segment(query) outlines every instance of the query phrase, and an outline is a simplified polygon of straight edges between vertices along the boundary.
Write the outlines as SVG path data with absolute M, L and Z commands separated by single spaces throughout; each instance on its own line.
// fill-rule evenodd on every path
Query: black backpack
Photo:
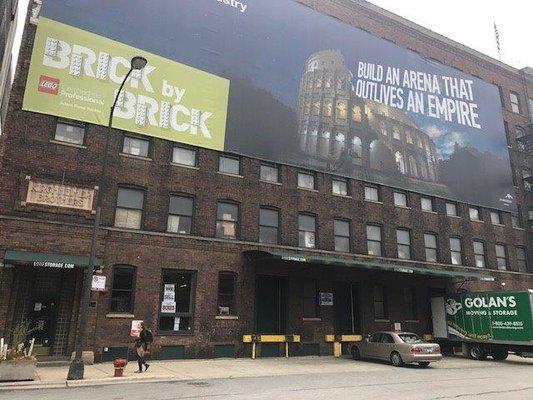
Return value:
M 153 335 L 151 331 L 150 330 L 146 330 L 146 337 L 145 339 L 146 343 L 150 344 L 153 343 Z

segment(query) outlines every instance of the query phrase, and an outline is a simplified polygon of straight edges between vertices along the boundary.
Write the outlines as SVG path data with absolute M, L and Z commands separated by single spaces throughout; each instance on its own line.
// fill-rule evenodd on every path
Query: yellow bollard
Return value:
M 289 343 L 287 342 L 285 342 L 285 357 L 288 358 L 289 358 Z
M 256 358 L 256 344 L 255 342 L 256 341 L 252 342 L 252 359 L 255 360 Z
M 342 356 L 342 344 L 339 342 L 335 341 L 333 345 L 334 355 L 334 357 L 338 358 Z

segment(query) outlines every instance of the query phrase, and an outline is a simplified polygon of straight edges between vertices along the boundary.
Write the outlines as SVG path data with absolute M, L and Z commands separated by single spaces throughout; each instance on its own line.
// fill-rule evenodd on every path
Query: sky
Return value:
M 374 4 L 465 45 L 497 59 L 498 55 L 494 29 L 495 21 L 499 31 L 501 47 L 501 60 L 507 64 L 517 68 L 522 68 L 528 66 L 533 68 L 533 52 L 531 20 L 533 13 L 533 0 L 507 0 L 503 1 L 489 0 L 448 0 L 444 1 L 426 0 L 369 0 Z

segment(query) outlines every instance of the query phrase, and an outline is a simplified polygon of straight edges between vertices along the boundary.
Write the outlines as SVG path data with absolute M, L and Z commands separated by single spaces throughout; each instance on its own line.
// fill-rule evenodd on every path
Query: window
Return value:
M 498 211 L 491 211 L 490 215 L 492 224 L 499 225 L 503 224 L 502 223 L 501 213 Z
M 446 204 L 446 212 L 448 216 L 458 216 L 458 208 L 456 203 L 452 203 L 448 202 Z
M 115 313 L 133 313 L 133 300 L 134 288 L 135 270 L 133 267 L 121 266 L 115 266 L 113 269 L 111 298 L 110 301 L 110 312 Z
M 507 268 L 507 254 L 505 245 L 497 244 L 495 247 L 496 253 L 497 265 L 499 270 L 506 270 Z
M 387 299 L 384 287 L 380 285 L 376 285 L 374 288 L 374 318 L 377 320 L 388 320 L 388 314 Z
M 336 219 L 334 221 L 334 231 L 335 251 L 350 252 L 350 225 L 349 221 Z
M 279 225 L 279 212 L 276 210 L 268 208 L 260 208 L 259 227 L 259 243 L 278 244 L 279 238 L 279 233 L 278 229 Z
M 521 247 L 517 247 L 516 250 L 517 263 L 518 271 L 521 272 L 527 272 L 527 259 L 526 252 L 525 248 Z
M 115 216 L 115 226 L 121 228 L 136 229 L 140 229 L 142 224 L 143 207 L 144 199 L 144 191 L 140 190 L 125 188 L 118 188 L 117 202 Z
M 313 173 L 307 172 L 298 172 L 298 188 L 308 189 L 313 190 L 315 189 L 315 176 Z
M 462 252 L 461 239 L 452 237 L 451 239 L 450 237 L 450 247 L 451 263 L 454 265 L 461 265 L 462 263 Z
M 318 282 L 315 280 L 305 280 L 303 284 L 303 318 L 315 318 L 319 317 L 318 291 Z
M 397 251 L 399 259 L 411 259 L 411 249 L 410 234 L 409 230 L 398 229 L 396 230 L 397 242 Z
M 236 175 L 240 175 L 240 159 L 236 157 L 223 156 L 219 156 L 219 172 L 227 174 Z
M 191 330 L 193 325 L 192 322 L 194 314 L 193 309 L 193 300 L 194 296 L 193 292 L 195 283 L 195 276 L 193 272 L 174 270 L 163 270 L 163 279 L 161 311 L 159 321 L 159 330 L 169 332 L 186 332 Z
M 434 211 L 433 206 L 433 199 L 428 197 L 421 197 L 421 209 L 424 211 L 428 211 L 430 212 Z
M 415 293 L 415 289 L 411 287 L 404 287 L 403 290 L 404 315 L 406 320 L 417 320 L 417 315 L 418 315 L 417 311 Z
M 479 208 L 475 207 L 469 207 L 469 214 L 470 220 L 475 221 L 481 221 L 481 217 Z
M 529 99 L 528 103 L 529 101 L 529 107 L 530 113 L 533 117 L 533 98 L 529 98 L 528 101 Z
M 365 186 L 364 189 L 364 196 L 365 200 L 379 202 L 380 200 L 380 192 L 378 187 L 372 186 Z
M 431 262 L 437 262 L 438 255 L 437 252 L 437 239 L 436 235 L 428 233 L 427 232 L 424 236 L 425 253 L 426 261 Z
M 407 207 L 407 197 L 406 193 L 400 192 L 394 192 L 393 197 L 394 195 L 394 205 L 396 206 L 403 207 Z
M 380 256 L 382 255 L 382 242 L 381 227 L 373 225 L 367 225 L 366 229 L 367 237 L 367 250 L 369 255 Z
M 216 234 L 216 238 L 233 239 L 237 238 L 238 223 L 239 211 L 239 207 L 237 204 L 225 202 L 218 202 L 217 209 Z
M 498 89 L 501 103 L 502 107 L 505 108 L 505 100 L 503 92 L 503 90 L 500 85 L 496 85 Z
M 84 142 L 85 128 L 83 125 L 78 125 L 60 121 L 56 124 L 56 129 L 54 139 L 57 141 L 73 144 L 79 145 L 83 145 Z
M 279 183 L 279 169 L 278 167 L 273 165 L 261 164 L 260 169 L 260 180 L 273 183 Z
M 218 315 L 236 315 L 235 303 L 235 288 L 236 276 L 234 273 L 223 272 L 219 273 L 218 294 Z
M 142 157 L 148 157 L 149 151 L 149 140 L 135 137 L 128 136 L 124 136 L 123 148 L 122 153 Z
M 303 214 L 299 214 L 298 218 L 299 230 L 299 247 L 310 248 L 315 248 L 316 244 L 315 242 L 316 238 L 316 220 L 314 216 Z
M 511 91 L 510 94 L 511 110 L 516 113 L 520 113 L 520 102 L 519 95 L 515 92 Z
M 347 181 L 342 179 L 334 178 L 332 181 L 332 193 L 337 195 L 346 196 L 348 195 L 348 186 Z
M 174 147 L 173 149 L 172 162 L 176 164 L 187 166 L 195 167 L 197 164 L 197 150 L 181 147 Z
M 167 227 L 168 232 L 183 234 L 191 234 L 192 224 L 193 208 L 194 202 L 193 198 L 187 196 L 171 195 L 170 198 L 169 209 L 169 213 Z
M 480 241 L 473 241 L 473 245 L 475 260 L 475 266 L 479 268 L 485 268 L 486 265 L 485 260 L 485 254 L 484 243 Z

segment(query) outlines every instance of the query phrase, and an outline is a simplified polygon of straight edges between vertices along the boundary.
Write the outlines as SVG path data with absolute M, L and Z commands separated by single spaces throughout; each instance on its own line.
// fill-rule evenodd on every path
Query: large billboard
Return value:
M 106 124 L 108 110 L 121 79 L 127 71 L 127 60 L 137 54 L 145 56 L 150 64 L 128 82 L 115 115 L 115 127 L 165 139 L 302 167 L 479 205 L 514 211 L 514 190 L 498 89 L 493 85 L 315 11 L 292 0 L 155 0 L 151 1 L 49 0 L 44 3 L 38 27 L 24 102 L 24 109 L 100 124 Z

